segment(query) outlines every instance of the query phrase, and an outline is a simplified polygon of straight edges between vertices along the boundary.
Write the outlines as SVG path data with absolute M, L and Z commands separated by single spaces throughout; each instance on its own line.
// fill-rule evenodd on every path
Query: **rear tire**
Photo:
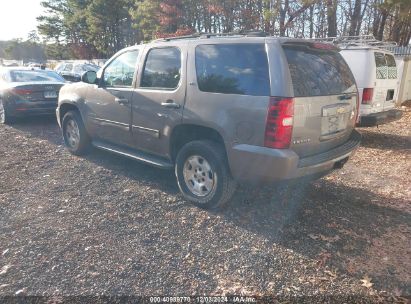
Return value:
M 0 98 L 0 124 L 5 124 L 9 125 L 13 123 L 14 121 L 13 117 L 8 113 L 8 110 L 4 102 Z
M 230 199 L 234 193 L 236 188 L 236 183 L 232 177 L 229 170 L 223 146 L 208 140 L 192 141 L 185 145 L 179 152 L 176 159 L 175 172 L 179 188 L 185 199 L 197 206 L 204 209 L 218 209 L 225 205 Z
M 91 141 L 89 136 L 85 128 L 84 124 L 80 115 L 77 111 L 68 111 L 64 116 L 62 122 L 62 130 L 64 141 L 68 150 L 73 154 L 78 156 L 86 154 L 88 152 L 91 145 Z

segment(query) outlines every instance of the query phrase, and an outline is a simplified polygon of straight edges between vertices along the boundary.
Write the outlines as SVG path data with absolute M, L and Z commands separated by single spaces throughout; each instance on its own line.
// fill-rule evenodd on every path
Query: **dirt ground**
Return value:
M 0 296 L 15 295 L 61 296 L 80 295 L 221 295 L 225 294 L 268 295 L 294 300 L 311 299 L 313 303 L 353 296 L 371 301 L 385 301 L 406 302 L 411 293 L 411 202 L 411 109 L 405 108 L 402 120 L 378 127 L 359 129 L 363 136 L 362 146 L 344 168 L 311 184 L 301 184 L 298 190 L 280 191 L 268 188 L 241 187 L 229 205 L 223 210 L 216 212 L 203 211 L 185 202 L 180 195 L 172 172 L 155 169 L 139 163 L 97 150 L 82 158 L 70 155 L 65 149 L 55 120 L 42 118 L 23 120 L 12 126 L 0 126 Z

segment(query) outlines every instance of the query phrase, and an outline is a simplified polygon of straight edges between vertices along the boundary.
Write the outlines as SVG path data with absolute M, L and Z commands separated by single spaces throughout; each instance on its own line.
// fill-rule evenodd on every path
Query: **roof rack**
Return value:
M 385 49 L 393 53 L 395 56 L 400 57 L 411 56 L 411 46 L 387 46 L 389 47 L 385 47 Z
M 203 33 L 201 32 L 190 35 L 171 37 L 162 38 L 154 40 L 154 42 L 167 41 L 177 40 L 188 39 L 206 39 L 210 38 L 229 37 L 266 37 L 267 35 L 268 34 L 262 31 L 237 31 L 239 32 L 217 33 Z
M 339 37 L 317 38 L 312 39 L 314 40 L 328 42 L 338 45 L 341 48 L 357 47 L 361 47 L 371 46 L 381 48 L 389 47 L 393 47 L 397 46 L 397 42 L 387 41 L 382 41 L 378 40 L 372 35 L 360 35 L 358 36 L 343 36 Z

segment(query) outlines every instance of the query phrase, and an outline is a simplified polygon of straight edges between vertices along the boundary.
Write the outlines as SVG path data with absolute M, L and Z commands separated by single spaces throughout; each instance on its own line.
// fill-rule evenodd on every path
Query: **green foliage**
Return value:
M 46 58 L 45 49 L 43 45 L 36 43 L 31 42 L 33 41 L 23 41 L 20 39 L 15 39 L 11 41 L 0 42 L 0 58 L 10 59 L 17 60 L 23 60 L 27 62 L 30 61 L 43 62 Z
M 42 5 L 46 11 L 44 15 L 38 17 L 38 31 L 47 43 L 47 55 L 56 58 L 71 56 L 77 58 L 109 57 L 119 50 L 127 46 L 161 37 L 189 34 L 195 32 L 203 32 L 220 33 L 247 30 L 263 30 L 272 35 L 299 37 L 325 37 L 329 35 L 348 35 L 348 32 L 364 34 L 374 33 L 377 38 L 392 39 L 403 45 L 408 44 L 411 37 L 411 0 L 405 0 L 225 0 L 55 0 L 43 0 Z M 29 41 L 39 43 L 35 37 L 31 37 Z
M 66 46 L 70 51 L 73 57 L 81 58 L 102 57 L 108 57 L 120 49 L 128 45 L 138 42 L 138 34 L 136 30 L 132 28 L 132 20 L 128 10 L 134 7 L 134 0 L 119 0 L 115 1 L 105 0 L 46 0 L 41 3 L 46 10 L 46 14 L 37 18 L 39 22 L 38 29 L 40 34 L 45 38 L 47 42 L 52 42 L 57 45 L 51 47 L 50 55 L 60 57 L 65 55 L 58 52 L 65 50 L 57 46 L 61 44 Z
M 130 10 L 131 15 L 134 20 L 134 27 L 141 31 L 143 40 L 146 41 L 152 40 L 155 37 L 156 33 L 160 31 L 159 17 L 160 5 L 161 0 L 144 0 L 142 1 L 136 1 L 136 7 Z
M 88 33 L 87 36 L 87 40 L 94 43 L 93 44 L 99 53 L 105 56 L 109 56 L 126 46 L 137 42 L 137 35 L 136 30 L 132 28 L 132 21 L 129 12 L 134 3 L 128 0 L 118 0 L 114 2 L 110 0 L 93 0 L 87 7 L 85 15 Z

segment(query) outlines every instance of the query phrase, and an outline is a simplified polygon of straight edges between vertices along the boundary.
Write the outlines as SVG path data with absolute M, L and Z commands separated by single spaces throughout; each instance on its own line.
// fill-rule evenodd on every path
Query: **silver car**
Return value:
M 169 38 L 127 48 L 114 55 L 98 73 L 88 72 L 82 76 L 83 83 L 65 85 L 60 92 L 57 116 L 68 150 L 77 156 L 84 153 L 92 146 L 138 160 L 160 168 L 174 169 L 180 190 L 186 199 L 203 208 L 217 208 L 227 202 L 234 193 L 238 181 L 257 183 L 271 183 L 308 176 L 320 176 L 343 166 L 360 142 L 361 137 L 354 129 L 358 114 L 358 92 L 352 73 L 337 49 L 332 45 L 302 40 L 267 37 L 198 35 L 184 38 Z

